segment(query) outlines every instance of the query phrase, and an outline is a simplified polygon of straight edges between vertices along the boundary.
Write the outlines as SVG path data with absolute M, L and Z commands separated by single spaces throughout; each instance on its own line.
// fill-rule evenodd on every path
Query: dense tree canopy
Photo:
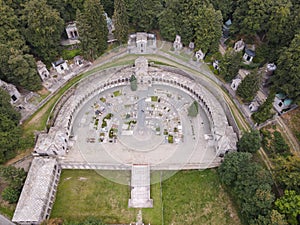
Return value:
M 17 202 L 23 186 L 26 176 L 26 172 L 22 169 L 16 168 L 12 166 L 5 167 L 1 166 L 3 167 L 0 167 L 0 177 L 5 180 L 8 184 L 8 187 L 7 187 L 3 190 L 2 195 L 3 199 L 9 202 L 10 203 L 15 203 Z
M 158 28 L 158 21 L 157 23 L 158 16 L 162 9 L 161 1 L 159 0 L 154 0 L 150 1 L 146 0 L 129 0 L 128 2 L 129 20 L 133 27 L 138 31 L 149 31 L 153 29 Z
M 0 163 L 1 163 L 14 156 L 15 150 L 19 146 L 19 142 L 21 137 L 21 130 L 19 126 L 18 125 L 20 117 L 20 114 L 14 110 L 14 109 L 10 104 L 10 97 L 5 91 L 0 88 Z
M 59 12 L 48 5 L 47 4 L 46 0 L 30 0 L 24 4 L 24 8 L 22 12 L 22 22 L 23 32 L 26 39 L 30 46 L 33 53 L 45 62 L 49 63 L 55 60 L 59 55 L 59 48 L 61 35 L 63 31 L 64 27 L 64 23 L 59 14 Z
M 257 151 L 261 146 L 261 140 L 259 131 L 255 130 L 250 131 L 252 132 L 248 132 L 244 133 L 240 140 L 238 142 L 237 147 L 238 145 L 238 150 L 242 152 L 248 152 L 253 153 Z
M 300 100 L 300 33 L 294 36 L 294 38 L 288 48 L 285 48 L 279 58 L 277 67 L 279 67 L 275 73 L 274 77 L 274 81 L 276 88 L 288 95 L 289 97 L 298 101 Z
M 291 225 L 295 225 L 299 224 L 299 220 L 297 220 L 297 216 L 298 218 L 300 214 L 300 195 L 295 192 L 297 191 L 291 190 L 285 190 L 285 191 L 284 195 L 280 198 L 276 200 L 275 204 L 278 209 L 279 212 L 283 213 L 287 216 L 288 220 L 288 221 Z
M 237 202 L 241 209 L 242 214 L 249 224 L 257 224 L 257 220 L 264 218 L 264 220 L 269 220 L 268 216 L 270 213 L 272 208 L 272 204 L 275 198 L 272 192 L 272 180 L 270 177 L 269 173 L 256 163 L 252 162 L 250 153 L 238 152 L 234 152 L 226 155 L 224 161 L 218 169 L 220 176 L 222 182 L 228 186 L 232 192 L 236 197 Z
M 1 64 L 0 71 L 0 79 L 18 86 L 21 86 L 29 90 L 38 90 L 41 86 L 41 82 L 39 77 L 37 73 L 36 66 L 34 58 L 30 55 L 26 53 L 29 49 L 25 42 L 25 41 L 19 30 L 19 23 L 17 17 L 14 13 L 13 9 L 1 2 L 0 9 L 0 60 Z
M 222 35 L 222 15 L 220 11 L 216 11 L 211 4 L 206 5 L 205 3 L 203 6 L 198 9 L 198 13 L 193 19 L 193 23 L 195 27 L 194 42 L 197 49 L 201 49 L 204 53 L 210 52 L 214 52 L 218 51 L 219 41 Z
M 276 178 L 278 182 L 283 188 L 287 189 L 291 189 L 296 190 L 300 195 L 300 175 L 299 177 L 300 169 L 300 157 L 296 156 L 292 156 L 284 157 L 282 156 L 275 159 L 275 167 L 274 171 L 276 175 Z
M 251 116 L 254 121 L 258 124 L 260 124 L 266 121 L 271 118 L 272 118 L 273 114 L 271 111 L 273 107 L 273 103 L 275 95 L 274 93 L 270 93 L 267 98 L 265 102 L 260 106 L 259 105 L 258 111 L 252 114 Z
M 77 10 L 81 10 L 83 8 L 83 4 L 84 0 L 63 0 L 65 1 L 57 0 L 47 0 L 47 4 L 55 9 L 60 13 L 60 17 L 66 22 L 74 21 L 76 18 L 76 12 Z
M 261 82 L 261 75 L 257 70 L 253 70 L 252 72 L 243 79 L 241 83 L 238 87 L 237 89 L 237 93 L 245 102 L 249 102 L 252 101 L 256 94 L 259 89 Z
M 126 5 L 125 0 L 115 0 L 114 3 L 114 12 L 113 19 L 115 28 L 114 35 L 117 40 L 121 43 L 126 43 L 126 42 L 128 38 L 129 24 Z
M 85 0 L 82 11 L 77 11 L 77 25 L 80 32 L 80 38 L 81 44 L 80 44 L 82 52 L 85 57 L 90 60 L 94 60 L 95 59 L 102 54 L 107 47 L 107 42 L 108 30 L 106 20 L 104 13 L 103 7 L 98 0 Z
M 227 51 L 222 58 L 221 62 L 220 63 L 220 72 L 221 76 L 226 82 L 230 82 L 233 78 L 235 78 L 238 73 L 239 70 L 242 57 L 241 53 L 236 52 L 232 50 L 233 51 Z

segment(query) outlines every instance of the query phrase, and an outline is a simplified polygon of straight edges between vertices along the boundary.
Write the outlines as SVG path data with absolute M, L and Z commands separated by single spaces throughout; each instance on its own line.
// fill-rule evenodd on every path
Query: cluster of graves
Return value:
M 155 95 L 145 93 L 145 97 L 140 98 L 139 95 L 134 94 L 126 93 L 126 89 L 114 89 L 110 92 L 106 92 L 98 98 L 98 101 L 92 104 L 93 111 L 90 115 L 91 123 L 90 130 L 91 136 L 85 140 L 89 143 L 117 143 L 118 136 L 133 136 L 138 128 L 144 126 L 154 134 L 159 136 L 163 136 L 166 144 L 178 144 L 183 142 L 183 130 L 180 118 L 176 109 L 170 100 L 179 105 L 183 100 L 182 96 L 175 94 L 160 88 L 154 88 Z

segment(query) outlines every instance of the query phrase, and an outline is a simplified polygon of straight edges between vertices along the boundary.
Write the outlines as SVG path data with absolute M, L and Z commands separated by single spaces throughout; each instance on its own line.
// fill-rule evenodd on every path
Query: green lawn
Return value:
M 238 218 L 237 213 L 232 204 L 227 194 L 222 188 L 215 170 L 195 171 L 182 171 L 173 176 L 162 184 L 163 190 L 164 220 L 165 224 L 182 225 L 180 224 L 193 225 L 198 225 L 202 224 L 209 225 L 224 225 L 228 224 L 232 225 L 237 224 L 241 224 Z
M 161 187 L 159 183 L 155 184 L 151 186 L 151 197 L 154 201 L 154 209 L 142 209 L 143 217 L 144 224 L 158 225 L 163 224 L 168 225 L 172 224 L 189 225 L 194 224 L 231 225 L 240 224 L 236 211 L 232 206 L 228 196 L 221 187 L 215 170 L 207 170 L 205 171 L 182 171 L 173 176 L 162 184 L 162 189 L 163 197 L 161 200 Z M 129 223 L 135 221 L 138 209 L 128 209 L 128 200 L 130 197 L 130 191 L 129 186 L 114 183 L 102 177 L 94 171 L 88 170 L 63 170 L 54 206 L 52 212 L 51 218 L 61 218 L 71 220 L 82 220 L 89 216 L 95 216 L 107 223 Z M 130 172 L 113 172 L 116 173 L 125 173 L 129 182 L 130 176 Z M 158 172 L 151 175 L 156 177 L 160 175 Z M 164 213 L 162 216 L 162 207 Z M 161 222 L 164 218 L 164 223 Z

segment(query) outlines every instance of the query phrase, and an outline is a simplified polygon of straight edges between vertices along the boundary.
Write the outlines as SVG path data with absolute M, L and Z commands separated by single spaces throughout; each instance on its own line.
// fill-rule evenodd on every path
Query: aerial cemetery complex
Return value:
M 150 190 L 150 184 L 154 182 L 150 180 L 150 170 L 166 170 L 175 171 L 183 169 L 204 169 L 218 166 L 227 152 L 236 151 L 237 133 L 236 125 L 229 124 L 229 118 L 233 116 L 225 110 L 221 102 L 222 96 L 217 97 L 203 85 L 197 81 L 194 75 L 173 67 L 155 65 L 148 62 L 147 57 L 141 56 L 136 59 L 134 64 L 114 67 L 98 71 L 80 81 L 66 97 L 63 105 L 59 107 L 47 133 L 40 133 L 33 152 L 34 158 L 12 221 L 22 224 L 37 224 L 50 217 L 51 210 L 54 200 L 60 174 L 62 169 L 93 169 L 98 171 L 105 170 L 131 170 L 131 197 L 128 201 L 128 206 L 135 208 L 149 208 L 153 207 Z M 129 51 L 143 53 L 147 50 L 147 40 L 151 42 L 149 51 L 153 51 L 153 40 L 155 36 L 144 33 L 138 33 L 130 36 Z M 107 178 L 114 180 L 113 176 Z

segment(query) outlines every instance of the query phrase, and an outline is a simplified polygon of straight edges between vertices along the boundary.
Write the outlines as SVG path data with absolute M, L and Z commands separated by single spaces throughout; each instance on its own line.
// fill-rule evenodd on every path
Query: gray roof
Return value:
M 49 194 L 48 190 L 52 183 L 53 178 L 52 177 L 54 167 L 57 163 L 56 159 L 52 158 L 35 157 L 33 160 L 29 171 L 21 194 L 12 220 L 14 222 L 42 222 L 45 208 L 43 208 L 47 203 L 49 199 Z
M 245 53 L 250 56 L 254 57 L 255 55 L 255 51 L 254 51 L 250 49 L 245 49 Z
M 56 67 L 64 63 L 66 61 L 62 59 L 60 59 L 54 62 L 53 63 L 54 66 Z

